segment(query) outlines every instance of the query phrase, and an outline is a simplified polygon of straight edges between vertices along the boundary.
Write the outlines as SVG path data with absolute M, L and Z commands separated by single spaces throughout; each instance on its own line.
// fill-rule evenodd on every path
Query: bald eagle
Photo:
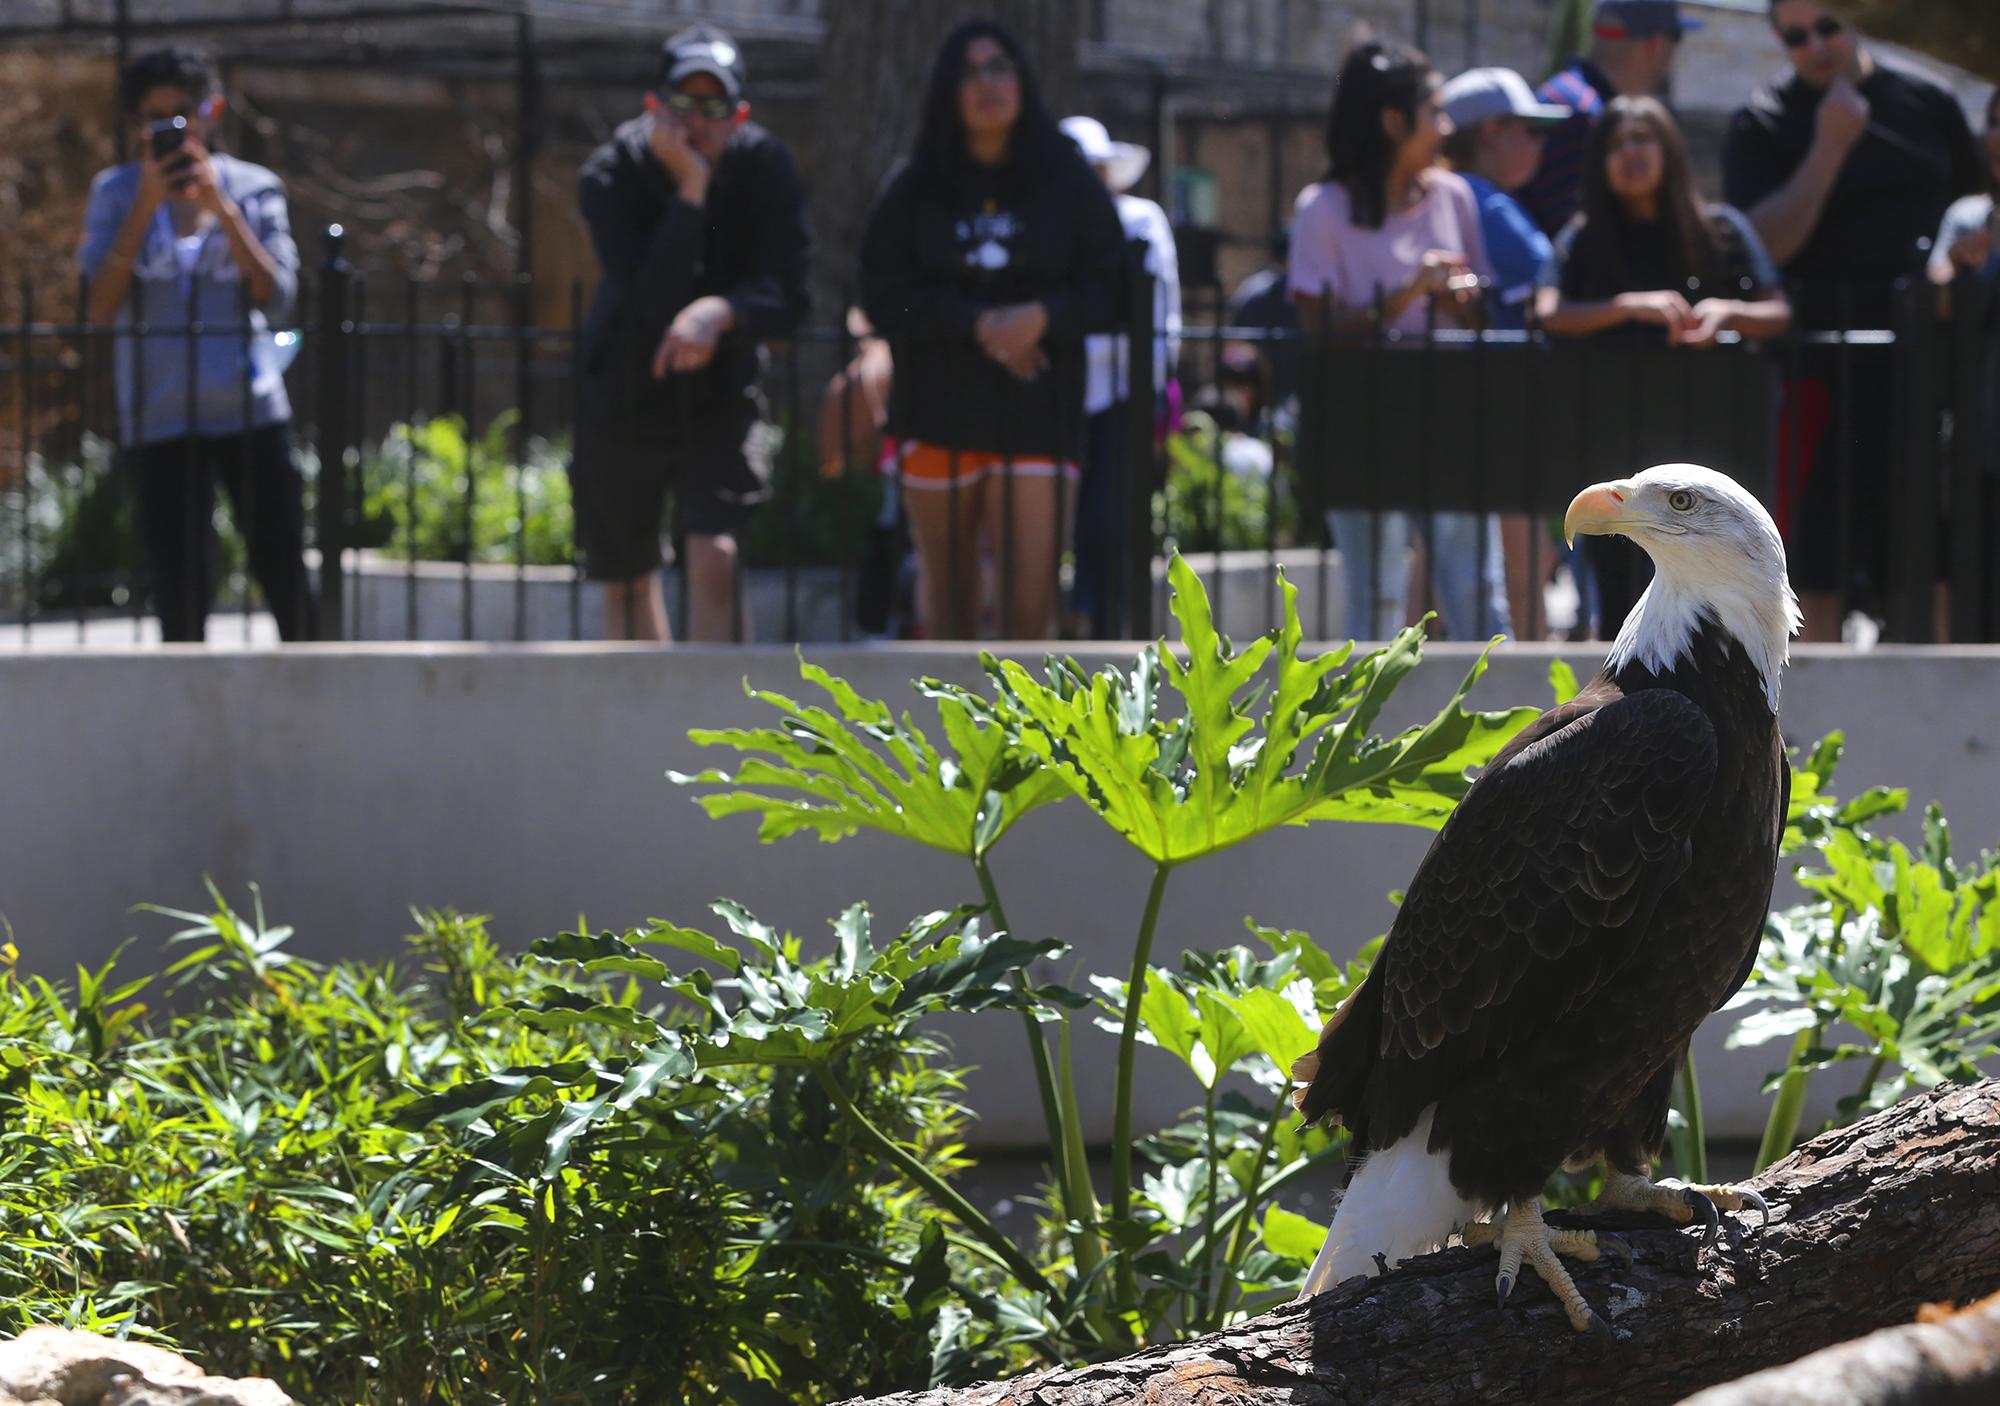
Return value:
M 1567 509 L 1565 535 L 1623 533 L 1651 555 L 1656 575 L 1622 627 L 1603 669 L 1578 694 L 1523 729 L 1473 783 L 1419 865 L 1375 964 L 1295 1067 L 1294 1102 L 1305 1118 L 1345 1124 L 1362 1156 L 1300 1297 L 1438 1246 L 1454 1231 L 1500 1250 L 1497 1291 L 1503 1305 L 1525 1259 L 1552 1288 L 1576 1330 L 1608 1333 L 1558 1258 L 1594 1260 L 1602 1247 L 1592 1231 L 1552 1231 L 1542 1223 L 1540 1192 L 1554 1170 L 1606 1164 L 1601 1210 L 1657 1212 L 1683 1222 L 1763 1203 L 1737 1188 L 1654 1185 L 1649 1174 L 1664 1141 L 1673 1079 L 1692 1033 L 1748 976 L 1771 895 L 1791 782 L 1777 717 L 1781 676 L 1799 617 L 1777 528 L 1759 502 L 1725 474 L 1676 463 L 1584 490 Z

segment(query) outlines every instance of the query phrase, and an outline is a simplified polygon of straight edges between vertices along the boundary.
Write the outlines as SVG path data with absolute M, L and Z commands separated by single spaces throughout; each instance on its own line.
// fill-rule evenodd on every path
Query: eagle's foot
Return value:
M 1604 1189 L 1599 1197 L 1579 1209 L 1582 1213 L 1629 1212 L 1659 1215 L 1680 1224 L 1688 1224 L 1699 1218 L 1704 1225 L 1703 1252 L 1714 1246 L 1719 1230 L 1718 1210 L 1737 1211 L 1754 1208 L 1767 1226 L 1770 1212 L 1762 1197 L 1749 1189 L 1720 1185 L 1691 1186 L 1671 1180 L 1655 1183 L 1646 1178 L 1607 1167 Z
M 1583 1230 L 1550 1230 L 1544 1222 L 1538 1198 L 1509 1208 L 1501 1222 L 1474 1222 L 1462 1232 L 1467 1246 L 1496 1244 L 1500 1259 L 1496 1288 L 1497 1305 L 1503 1308 L 1518 1279 L 1523 1261 L 1531 1265 L 1557 1298 L 1575 1332 L 1592 1332 L 1608 1340 L 1612 1335 L 1609 1326 L 1588 1304 L 1561 1261 L 1561 1256 L 1592 1263 L 1609 1250 L 1630 1265 L 1630 1250 L 1616 1237 Z

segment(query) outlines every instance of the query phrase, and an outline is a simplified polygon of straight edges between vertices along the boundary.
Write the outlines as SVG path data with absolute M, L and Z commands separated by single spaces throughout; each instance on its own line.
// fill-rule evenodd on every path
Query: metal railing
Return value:
M 1894 639 L 1931 640 L 1941 613 L 1954 641 L 2000 640 L 2000 571 L 1987 555 L 2000 515 L 1995 469 L 2000 357 L 1992 290 L 1971 281 L 1954 287 L 1948 320 L 1926 286 L 1905 290 L 1893 326 L 1691 351 L 1617 341 L 1436 329 L 1417 335 L 1322 336 L 1230 325 L 1218 308 L 1183 328 L 1180 373 L 1193 413 L 1171 426 L 1144 371 L 1130 377 L 1117 508 L 1114 634 L 1150 638 L 1164 626 L 1163 550 L 1182 550 L 1205 578 L 1224 628 L 1255 631 L 1278 617 L 1272 567 L 1288 566 L 1310 632 L 1329 637 L 1370 618 L 1383 574 L 1347 579 L 1345 544 L 1328 544 L 1328 517 L 1379 532 L 1399 513 L 1435 548 L 1443 514 L 1505 517 L 1529 586 L 1517 634 L 1544 635 L 1543 589 L 1561 551 L 1547 527 L 1581 484 L 1680 458 L 1726 468 L 1786 517 L 1799 509 L 1798 468 L 1818 442 L 1820 473 L 1835 475 L 1831 555 L 1841 581 L 1862 578 Z M 300 348 L 286 375 L 307 496 L 305 548 L 316 569 L 318 638 L 583 638 L 596 613 L 568 546 L 564 446 L 573 425 L 582 288 L 568 289 L 568 326 L 538 324 L 529 282 L 434 289 L 348 269 L 335 230 L 298 299 L 296 325 L 268 330 Z M 119 338 L 184 338 L 246 338 L 247 327 L 90 327 L 80 286 L 64 317 L 24 284 L 18 321 L 0 327 L 0 648 L 147 639 L 152 580 L 130 530 L 131 475 L 117 468 L 110 361 Z M 781 439 L 768 502 L 746 534 L 735 633 L 765 639 L 851 639 L 885 629 L 856 619 L 858 601 L 907 587 L 907 568 L 876 464 L 851 463 L 849 423 L 836 453 L 811 443 L 821 384 L 854 356 L 855 338 L 841 326 L 810 328 L 766 349 L 763 383 Z M 220 607 L 239 616 L 242 639 L 270 637 L 226 535 Z M 987 544 L 996 565 L 956 561 L 954 587 L 1008 603 L 1004 542 Z M 1151 289 L 1136 266 L 1125 298 L 1127 347 L 1153 344 Z M 1297 403 L 1272 403 L 1270 361 L 1281 350 L 1297 352 Z M 1413 584 L 1404 614 L 1439 603 L 1435 568 Z M 1068 551 L 1073 509 L 1064 501 L 1054 527 L 1058 560 Z M 1475 579 L 1485 583 L 1496 539 L 1481 528 Z M 673 595 L 678 637 L 686 637 L 686 583 Z M 1483 638 L 1483 629 L 1447 620 L 1452 634 Z

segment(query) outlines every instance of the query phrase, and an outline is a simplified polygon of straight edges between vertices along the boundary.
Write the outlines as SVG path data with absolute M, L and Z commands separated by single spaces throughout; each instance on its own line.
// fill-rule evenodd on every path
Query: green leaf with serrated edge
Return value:
M 1316 1046 L 1317 1034 L 1293 1000 L 1279 991 L 1258 987 L 1237 995 L 1225 995 L 1221 998 L 1240 1019 L 1249 1049 L 1267 1057 L 1279 1073 L 1289 1079 L 1293 1062 Z
M 1079 685 L 1080 666 L 1065 660 L 1040 680 L 1018 662 L 982 656 L 997 693 L 996 709 L 1013 713 L 1019 737 L 1118 833 L 1155 862 L 1175 864 L 1228 847 L 1274 827 L 1330 817 L 1439 826 L 1470 783 L 1466 770 L 1486 763 L 1537 711 L 1526 707 L 1499 713 L 1467 713 L 1460 705 L 1487 662 L 1483 655 L 1445 709 L 1429 723 L 1384 740 L 1366 735 L 1391 691 L 1420 658 L 1421 631 L 1407 630 L 1387 648 L 1354 661 L 1348 645 L 1312 660 L 1301 659 L 1295 588 L 1281 580 L 1285 623 L 1238 654 L 1217 635 L 1200 582 L 1178 558 L 1169 567 L 1187 662 L 1159 653 L 1159 670 L 1184 704 L 1184 716 L 1169 720 L 1140 704 L 1154 650 L 1143 655 L 1131 676 L 1105 669 Z M 1245 704 L 1262 689 L 1268 696 L 1259 731 Z M 1312 758 L 1295 770 L 1308 747 Z
M 530 957 L 546 962 L 566 962 L 579 964 L 587 974 L 618 972 L 656 980 L 666 979 L 671 974 L 665 963 L 637 951 L 628 941 L 608 932 L 592 935 L 570 932 L 552 937 L 537 939 L 529 945 Z
M 1574 670 L 1564 659 L 1551 660 L 1548 672 L 1548 678 L 1556 704 L 1560 705 L 1573 699 L 1579 691 L 1580 686 Z
M 1317 1257 L 1327 1238 L 1328 1228 L 1305 1217 L 1274 1205 L 1267 1208 L 1261 1227 L 1261 1239 L 1266 1248 L 1283 1259 L 1308 1264 Z
M 690 737 L 700 745 L 732 747 L 748 756 L 734 774 L 713 768 L 694 775 L 669 773 L 675 783 L 733 788 L 698 800 L 712 818 L 751 812 L 761 817 L 759 839 L 769 842 L 796 833 L 814 833 L 827 842 L 870 828 L 963 856 L 982 852 L 1025 813 L 1065 794 L 1060 782 L 1045 776 L 974 696 L 928 680 L 918 690 L 935 701 L 952 753 L 943 755 L 907 714 L 897 719 L 885 703 L 861 696 L 851 685 L 800 657 L 800 675 L 830 697 L 834 710 L 804 705 L 780 694 L 745 687 L 748 695 L 770 705 L 783 716 L 777 728 L 692 730 Z
M 1148 968 L 1139 1009 L 1141 1027 L 1154 1043 L 1187 1062 L 1199 1035 L 1197 1018 L 1184 994 L 1156 968 Z

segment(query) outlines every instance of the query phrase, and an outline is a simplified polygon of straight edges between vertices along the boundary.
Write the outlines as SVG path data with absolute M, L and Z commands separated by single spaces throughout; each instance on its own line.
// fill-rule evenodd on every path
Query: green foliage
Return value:
M 1153 499 L 1154 532 L 1158 550 L 1168 555 L 1223 550 L 1258 550 L 1296 546 L 1300 535 L 1296 495 L 1277 491 L 1292 444 L 1289 432 L 1274 432 L 1268 445 L 1253 436 L 1220 429 L 1212 416 L 1199 409 L 1184 414 L 1182 427 L 1166 435 L 1167 476 Z
M 1841 1122 L 1887 1106 L 1911 1090 L 1981 1076 L 1976 1061 L 2000 1052 L 2000 873 L 1989 853 L 1967 865 L 1953 857 L 1949 827 L 1935 804 L 1926 810 L 1920 849 L 1870 833 L 1866 822 L 1904 808 L 1906 793 L 1877 788 L 1842 804 L 1828 792 L 1844 743 L 1836 733 L 1821 742 L 1794 775 L 1794 798 L 1786 834 L 1787 848 L 1811 852 L 1817 867 L 1802 869 L 1797 879 L 1814 899 L 1771 914 L 1753 972 L 1732 1006 L 1757 1008 L 1740 1020 L 1729 1038 L 1732 1048 L 1790 1038 L 1787 1065 L 1766 1083 L 1776 1096 L 1759 1161 L 1762 1166 L 1788 1150 L 1796 1135 L 1807 1086 L 1815 1073 L 1852 1060 L 1868 1061 L 1858 1087 L 1837 1102 Z M 1844 1029 L 1858 1038 L 1829 1043 Z
M 1312 1045 L 1314 1015 L 1338 1000 L 1359 972 L 1343 972 L 1302 934 L 1267 934 L 1274 957 L 1261 963 L 1238 950 L 1169 977 L 1149 964 L 1167 876 L 1174 868 L 1283 826 L 1337 818 L 1439 826 L 1470 779 L 1536 711 L 1468 712 L 1462 703 L 1486 665 L 1483 655 L 1439 714 L 1386 739 L 1371 732 L 1392 691 L 1421 658 L 1421 628 L 1357 660 L 1351 645 L 1305 659 L 1294 588 L 1281 580 L 1285 622 L 1238 652 L 1217 632 L 1203 587 L 1182 559 L 1169 569 L 1182 648 L 1146 647 L 1130 667 L 1089 673 L 1073 659 L 1050 658 L 1041 678 L 1015 662 L 982 655 L 987 692 L 923 679 L 949 748 L 941 750 L 914 722 L 803 661 L 801 675 L 833 701 L 833 711 L 752 689 L 781 714 L 779 727 L 694 731 L 694 740 L 747 754 L 735 773 L 713 769 L 675 781 L 724 788 L 700 799 L 711 815 L 758 814 L 764 841 L 805 832 L 833 841 L 867 827 L 969 858 L 996 923 L 1006 925 L 986 855 L 1016 822 L 1046 803 L 1073 795 L 1155 866 L 1126 982 L 1097 979 L 1099 1003 L 1120 1016 L 1109 1207 L 1100 1207 L 1081 1169 L 1066 1023 L 1059 1030 L 1060 1081 L 1036 1019 L 1066 1021 L 1067 993 L 1014 983 L 1044 1107 L 1056 1215 L 1046 1229 L 1053 1245 L 1067 1239 L 1073 1278 L 1051 1305 L 1057 1332 L 1107 1349 L 1226 1319 L 1266 1288 L 1282 1289 L 1290 1264 L 1256 1243 L 1257 1213 L 1277 1186 L 1338 1146 L 1330 1135 L 1288 1129 L 1283 1092 L 1291 1062 Z M 1192 1147 L 1166 1134 L 1139 1149 L 1160 1167 L 1134 1191 L 1131 1122 L 1133 1053 L 1142 1040 L 1174 1051 L 1192 1070 L 1204 1098 Z M 1265 1081 L 1272 1107 L 1255 1107 L 1225 1076 L 1246 1068 Z
M 347 962 L 327 967 L 288 953 L 289 931 L 217 901 L 213 914 L 181 914 L 180 956 L 159 979 L 125 981 L 110 963 L 65 987 L 0 968 L 0 1196 L 10 1227 L 0 1252 L 0 1331 L 43 1321 L 165 1341 L 223 1372 L 271 1375 L 301 1400 L 480 1403 L 532 1401 L 817 1401 L 1008 1370 L 1048 1331 L 1034 1296 L 1008 1289 L 987 1248 L 966 1238 L 903 1176 L 892 1174 L 856 1116 L 932 1178 L 959 1167 L 958 1077 L 908 1022 L 925 1010 L 1016 999 L 1004 973 L 1037 947 L 976 934 L 962 915 L 935 915 L 876 948 L 864 912 L 841 916 L 832 956 L 801 964 L 797 943 L 732 908 L 725 939 L 659 924 L 626 937 L 563 935 L 516 962 L 498 952 L 481 919 L 426 914 L 405 964 Z M 656 951 L 691 966 L 664 991 Z M 154 985 L 176 989 L 171 1015 L 142 1003 Z M 851 1091 L 850 1117 L 820 1075 Z
M 471 436 L 464 416 L 453 414 L 393 425 L 377 451 L 364 457 L 363 533 L 392 556 L 424 560 L 502 564 L 567 565 L 573 560 L 574 532 L 565 440 L 531 436 L 516 456 L 518 410 L 509 409 L 494 417 L 477 439 Z

